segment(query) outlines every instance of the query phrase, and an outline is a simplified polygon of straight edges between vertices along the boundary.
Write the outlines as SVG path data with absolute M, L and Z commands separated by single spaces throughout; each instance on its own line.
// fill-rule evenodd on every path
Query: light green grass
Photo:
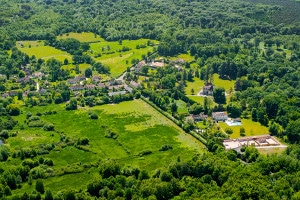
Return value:
M 90 45 L 94 56 L 98 54 L 99 53 L 103 55 L 100 57 L 95 58 L 95 60 L 100 62 L 110 67 L 111 69 L 111 76 L 116 77 L 122 74 L 127 68 L 128 67 L 132 66 L 131 62 L 133 59 L 137 59 L 141 60 L 142 59 L 142 55 L 147 55 L 148 52 L 152 52 L 154 47 L 148 46 L 146 48 L 136 49 L 137 44 L 138 45 L 143 45 L 147 44 L 148 39 L 141 39 L 137 40 L 123 40 L 121 46 L 118 42 L 114 42 L 102 41 L 97 43 L 93 43 Z M 124 52 L 117 52 L 117 51 L 122 49 L 123 47 L 124 46 L 131 48 L 131 50 Z M 104 54 L 108 52 L 114 52 L 116 53 L 108 54 Z M 110 48 L 110 50 L 107 50 L 108 45 Z M 157 43 L 157 40 L 152 42 Z M 103 48 L 106 50 L 102 51 L 102 49 Z
M 40 58 L 46 60 L 53 58 L 62 62 L 67 58 L 71 63 L 72 59 L 72 55 L 64 51 L 62 51 L 50 46 L 46 46 L 40 45 L 42 46 L 35 46 L 30 48 L 28 47 L 23 47 L 25 48 L 18 47 L 19 50 L 25 53 L 30 57 L 34 55 L 37 57 L 35 58 Z
M 223 87 L 228 94 L 231 89 L 232 89 L 232 91 L 234 90 L 234 86 L 235 82 L 234 80 L 224 80 L 220 79 L 218 74 L 214 74 L 213 78 L 214 78 L 213 84 L 215 85 L 213 86 L 219 87 Z
M 260 154 L 267 155 L 275 154 L 279 154 L 283 153 L 286 149 L 285 147 L 272 147 L 270 148 L 257 148 L 257 150 L 258 150 Z
M 71 32 L 71 33 L 60 35 L 62 36 L 57 36 L 57 39 L 60 39 L 73 38 L 81 42 L 86 42 L 90 43 L 104 41 L 104 39 L 102 39 L 99 35 L 95 35 L 94 33 L 89 32 L 77 33 Z
M 55 144 L 56 148 L 42 157 L 49 158 L 53 160 L 54 164 L 51 168 L 56 172 L 60 172 L 65 168 L 69 166 L 82 168 L 84 164 L 88 165 L 106 159 L 114 159 L 124 166 L 132 165 L 141 169 L 146 169 L 151 173 L 158 167 L 163 168 L 167 167 L 170 163 L 176 161 L 179 156 L 183 160 L 189 160 L 195 154 L 204 152 L 203 145 L 197 140 L 190 135 L 185 133 L 178 126 L 158 112 L 142 100 L 136 100 L 114 104 L 93 107 L 80 108 L 74 111 L 66 111 L 63 104 L 57 105 L 52 104 L 44 107 L 22 108 L 22 114 L 14 118 L 19 121 L 20 125 L 24 125 L 24 129 L 18 129 L 19 125 L 13 130 L 18 132 L 18 136 L 8 138 L 7 143 L 12 150 L 27 147 L 36 147 L 42 144 Z M 45 188 L 54 191 L 72 188 L 80 189 L 81 185 L 86 185 L 99 172 L 91 168 L 86 171 L 76 174 L 65 175 L 44 179 Z M 24 122 L 27 112 L 31 112 L 34 116 L 38 112 L 43 113 L 50 110 L 57 111 L 57 114 L 48 115 L 44 115 L 40 117 L 42 121 L 54 124 L 56 132 L 47 132 L 40 128 L 28 128 Z M 73 146 L 62 147 L 58 147 L 57 144 L 60 140 L 59 133 L 62 133 L 71 140 L 77 141 L 78 138 L 87 137 L 89 140 L 88 151 L 79 150 Z M 16 193 L 31 192 L 33 187 L 25 183 L 21 189 L 13 192 Z M 105 138 L 106 130 L 110 130 L 118 134 L 118 139 Z M 158 150 L 165 144 L 172 145 L 173 149 L 163 152 Z M 13 166 L 22 162 L 18 159 L 12 159 L 5 167 Z M 98 114 L 99 120 L 90 120 L 88 113 L 93 112 Z M 137 155 L 145 150 L 149 150 L 154 153 L 141 157 Z
M 19 48 L 26 47 L 24 48 L 29 48 L 30 46 L 33 47 L 44 46 L 44 41 L 39 41 L 33 40 L 35 41 L 17 41 L 16 46 Z
M 199 79 L 200 78 L 194 77 L 193 82 L 186 81 L 186 82 L 187 87 L 186 85 L 185 90 L 186 95 L 192 95 L 191 90 L 194 89 L 194 94 L 195 94 L 199 93 L 204 85 L 204 81 Z
M 176 100 L 176 104 L 178 108 L 177 111 L 179 114 L 187 114 L 188 112 L 187 104 L 183 101 L 182 100 L 178 100 L 177 102 Z
M 233 130 L 233 134 L 230 135 L 230 138 L 240 138 L 240 129 L 242 126 L 245 130 L 245 135 L 248 136 L 264 135 L 269 134 L 268 128 L 264 126 L 263 126 L 258 122 L 254 122 L 250 119 L 242 119 L 242 125 L 240 126 L 229 126 L 224 122 L 219 122 L 220 127 L 224 130 L 227 128 L 231 128 Z
M 171 57 L 170 60 L 173 61 L 178 59 L 182 59 L 186 62 L 190 62 L 194 60 L 194 57 L 188 54 L 179 54 L 179 55 L 175 57 Z

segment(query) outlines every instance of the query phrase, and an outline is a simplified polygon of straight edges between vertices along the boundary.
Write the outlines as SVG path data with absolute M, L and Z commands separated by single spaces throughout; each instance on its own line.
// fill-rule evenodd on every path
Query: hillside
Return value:
M 0 195 L 0 199 L 15 200 L 81 200 L 104 199 L 259 199 L 299 199 L 300 193 L 300 149 L 300 2 L 287 0 L 228 0 L 224 1 L 210 0 L 101 0 L 0 0 Z M 235 142 L 232 146 L 225 142 Z

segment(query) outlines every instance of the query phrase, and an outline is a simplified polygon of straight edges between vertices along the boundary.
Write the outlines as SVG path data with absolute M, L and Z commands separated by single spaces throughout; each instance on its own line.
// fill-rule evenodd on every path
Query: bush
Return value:
M 139 156 L 141 156 L 148 155 L 152 153 L 153 152 L 149 150 L 146 150 L 141 152 L 140 151 Z
M 15 104 L 11 104 L 6 107 L 7 111 L 9 114 L 9 115 L 14 116 L 15 116 L 19 115 L 21 111 L 20 110 L 19 106 Z
M 52 160 L 48 158 L 46 158 L 43 163 L 44 164 L 49 166 L 53 166 L 54 165 Z
M 98 115 L 96 113 L 92 113 L 90 116 L 91 119 L 98 119 Z
M 40 117 L 39 116 L 32 116 L 28 118 L 29 123 L 30 122 L 32 121 L 36 121 L 40 120 Z
M 171 145 L 164 145 L 158 150 L 161 151 L 166 151 L 173 148 L 172 147 Z
M 7 130 L 2 130 L 0 133 L 0 138 L 7 139 L 9 138 L 9 135 Z
M 105 137 L 109 138 L 116 139 L 118 138 L 118 134 L 117 134 L 110 130 L 106 130 L 106 132 Z
M 47 123 L 49 124 L 45 124 L 43 128 L 45 131 L 54 131 L 54 126 L 55 125 L 51 124 Z
M 44 126 L 44 122 L 39 120 L 37 121 L 32 121 L 28 123 L 28 126 L 31 127 L 43 127 Z

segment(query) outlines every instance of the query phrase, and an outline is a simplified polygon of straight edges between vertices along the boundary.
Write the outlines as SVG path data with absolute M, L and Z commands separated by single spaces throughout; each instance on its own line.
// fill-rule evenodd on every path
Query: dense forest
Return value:
M 37 101 L 29 94 L 23 104 L 28 107 L 66 103 L 66 110 L 76 110 L 78 106 L 92 106 L 143 98 L 167 116 L 188 133 L 196 127 L 186 119 L 186 114 L 178 114 L 177 100 L 183 101 L 188 106 L 188 114 L 203 114 L 211 116 L 213 111 L 226 111 L 233 117 L 240 117 L 253 120 L 268 128 L 270 133 L 290 145 L 284 153 L 269 156 L 261 155 L 254 147 L 243 148 L 241 152 L 225 151 L 221 141 L 228 137 L 215 127 L 211 129 L 203 136 L 208 152 L 194 156 L 192 160 L 182 161 L 180 157 L 164 169 L 157 169 L 154 173 L 140 168 L 124 166 L 113 160 L 94 162 L 85 168 L 97 168 L 97 177 L 85 186 L 85 190 L 71 190 L 53 191 L 49 188 L 45 189 L 42 180 L 52 176 L 49 167 L 53 166 L 53 160 L 42 157 L 54 148 L 52 145 L 38 147 L 45 152 L 39 154 L 34 150 L 11 149 L 5 145 L 0 145 L 0 198 L 9 199 L 142 199 L 300 199 L 300 181 L 299 176 L 300 152 L 300 2 L 285 0 L 229 0 L 225 1 L 207 0 L 111 0 L 0 0 L 0 93 L 17 90 L 18 100 L 23 100 L 21 89 L 26 87 L 31 91 L 35 90 L 30 81 L 23 85 L 10 80 L 25 77 L 24 66 L 30 65 L 32 71 L 44 70 L 49 73 L 47 81 L 55 83 L 54 90 Z M 63 63 L 54 59 L 44 60 L 23 53 L 16 46 L 16 41 L 44 41 L 46 45 L 68 52 L 72 56 L 73 64 L 88 64 L 93 67 L 85 72 L 86 77 L 92 77 L 92 70 L 108 76 L 111 69 L 99 62 L 95 61 L 90 49 L 91 44 L 73 39 L 59 39 L 56 37 L 71 33 L 90 32 L 108 41 L 134 40 L 144 38 L 149 39 L 147 46 L 154 46 L 150 40 L 160 41 L 153 51 L 142 57 L 143 61 L 162 56 L 167 66 L 150 72 L 149 66 L 144 66 L 138 74 L 127 69 L 125 81 L 138 81 L 138 76 L 146 77 L 141 88 L 123 96 L 108 97 L 108 88 L 86 91 L 75 101 L 66 85 L 60 82 L 71 78 L 68 70 L 62 69 L 63 65 L 69 65 L 67 58 Z M 187 97 L 185 88 L 194 78 L 213 83 L 215 73 L 221 80 L 233 80 L 235 84 L 230 90 L 229 98 L 225 99 L 225 89 L 221 87 L 215 88 L 213 96 L 215 105 L 206 98 L 202 104 Z M 23 113 L 13 102 L 13 98 L 0 98 L 0 134 L 1 142 L 13 136 L 11 132 L 20 123 L 13 118 Z M 175 68 L 170 58 L 180 54 L 187 54 L 192 57 L 192 61 L 184 63 L 183 69 Z M 35 179 L 35 190 L 31 193 L 14 193 L 25 184 L 32 184 Z M 83 143 L 89 143 L 86 138 L 76 143 L 61 137 L 61 142 L 68 146 L 79 146 Z M 47 131 L 54 131 L 54 125 L 48 124 L 43 127 Z M 28 115 L 26 120 L 39 121 L 39 117 Z M 130 47 L 123 47 L 119 53 L 129 51 Z M 131 64 L 137 64 L 140 60 L 132 60 Z M 5 163 L 18 163 L 14 167 Z M 69 173 L 79 173 L 75 168 Z M 111 53 L 106 47 L 107 54 Z

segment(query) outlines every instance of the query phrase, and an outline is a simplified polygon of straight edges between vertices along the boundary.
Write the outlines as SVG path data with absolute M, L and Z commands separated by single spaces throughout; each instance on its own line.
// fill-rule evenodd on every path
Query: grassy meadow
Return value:
M 196 77 L 195 76 L 192 82 L 187 81 L 186 84 L 187 82 L 187 84 L 185 88 L 185 94 L 188 95 L 192 95 L 192 94 L 191 90 L 193 89 L 194 90 L 194 94 L 195 94 L 199 93 L 204 85 L 204 81 Z
M 85 42 L 92 43 L 97 42 L 104 41 L 104 39 L 100 37 L 100 36 L 90 32 L 77 33 L 72 32 L 58 36 L 57 37 L 58 40 L 61 39 L 73 38 L 81 42 Z
M 124 166 L 133 166 L 142 169 L 146 169 L 150 172 L 159 167 L 167 167 L 170 163 L 175 161 L 179 157 L 183 160 L 189 160 L 194 154 L 203 152 L 203 145 L 190 135 L 185 133 L 171 121 L 166 118 L 142 100 L 132 101 L 100 106 L 80 108 L 74 111 L 66 111 L 63 104 L 56 105 L 54 104 L 43 107 L 35 107 L 31 108 L 23 107 L 22 114 L 14 118 L 20 122 L 15 129 L 19 134 L 15 137 L 11 137 L 7 140 L 7 144 L 11 149 L 30 148 L 37 147 L 42 144 L 55 144 L 55 148 L 43 157 L 52 159 L 54 163 L 52 170 L 56 173 L 66 170 L 69 167 L 81 168 L 106 159 L 115 159 Z M 98 173 L 97 169 L 91 167 L 78 174 L 73 174 L 51 177 L 44 180 L 45 187 L 64 189 L 71 187 L 77 182 L 79 176 L 82 183 L 86 183 L 90 181 L 92 176 Z M 40 116 L 40 120 L 46 123 L 52 123 L 57 131 L 44 131 L 43 128 L 34 128 L 28 127 L 25 123 L 27 113 L 30 112 L 34 115 L 39 112 L 43 113 L 46 111 L 56 111 L 56 114 Z M 85 146 L 85 150 L 78 149 L 74 146 L 59 146 L 60 134 L 64 134 L 70 141 L 76 141 L 80 138 L 87 137 L 89 140 L 89 145 Z M 165 144 L 172 145 L 173 149 L 166 151 L 158 151 Z M 22 192 L 33 190 L 32 186 L 26 184 L 19 190 Z M 115 133 L 118 137 L 114 139 L 106 137 L 108 130 Z M 96 121 L 89 118 L 90 112 L 97 113 L 99 117 Z M 141 156 L 140 153 L 146 150 L 151 151 L 150 155 Z M 18 159 L 13 159 L 18 161 L 22 161 Z
M 146 46 L 145 48 L 136 49 L 137 44 L 138 45 L 146 45 L 148 40 L 149 39 L 141 39 L 137 40 L 123 40 L 121 45 L 118 41 L 115 42 L 103 41 L 95 43 L 90 44 L 92 53 L 95 57 L 95 61 L 98 61 L 110 67 L 111 71 L 111 76 L 116 77 L 122 74 L 127 68 L 128 67 L 132 66 L 131 60 L 136 59 L 140 60 L 142 59 L 142 55 L 147 55 L 148 52 L 152 52 L 154 47 L 150 46 Z M 123 52 L 119 52 L 123 47 L 127 47 L 131 49 L 128 51 Z M 97 54 L 101 54 L 101 56 L 97 58 Z M 157 40 L 152 42 L 157 43 Z
M 40 58 L 46 60 L 53 58 L 62 62 L 67 58 L 69 62 L 72 62 L 72 55 L 66 52 L 55 48 L 50 46 L 44 46 L 44 42 L 42 41 L 18 41 L 17 44 L 17 48 L 21 51 L 25 53 L 30 57 L 34 55 L 36 58 Z
M 264 135 L 269 134 L 268 128 L 264 126 L 263 126 L 258 122 L 254 122 L 250 119 L 242 119 L 242 125 L 240 126 L 229 126 L 224 122 L 219 122 L 220 127 L 224 130 L 227 128 L 231 128 L 233 131 L 233 132 L 230 136 L 230 138 L 240 138 L 240 129 L 242 126 L 245 130 L 245 135 L 248 136 Z

